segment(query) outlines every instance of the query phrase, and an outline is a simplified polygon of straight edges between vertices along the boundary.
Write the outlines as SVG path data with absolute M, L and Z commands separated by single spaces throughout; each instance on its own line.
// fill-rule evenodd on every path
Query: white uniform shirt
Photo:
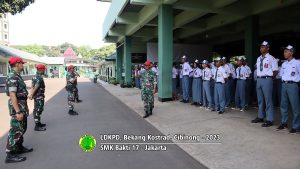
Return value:
M 248 65 L 243 66 L 245 67 L 248 73 L 248 77 L 246 77 L 251 79 L 251 74 L 252 74 L 251 68 Z M 257 72 L 256 72 L 257 73 Z M 257 75 L 257 74 L 256 75 Z M 257 76 L 256 76 L 257 77 Z
M 156 75 L 158 71 L 159 70 L 155 67 L 152 67 L 151 69 L 154 73 L 155 72 Z
M 230 63 L 228 63 L 228 65 L 231 71 L 232 75 L 231 75 L 234 80 L 236 78 L 236 74 L 234 65 Z
M 282 77 L 281 66 L 279 66 L 278 69 L 278 73 L 275 78 L 276 79 L 281 79 Z
M 245 79 L 249 78 L 249 73 L 245 66 L 240 66 L 242 67 L 238 67 L 236 70 L 237 79 L 247 80 Z
M 228 75 L 225 70 L 223 66 L 220 66 L 218 69 L 217 66 L 214 72 L 213 71 L 213 75 L 216 83 L 217 82 L 225 83 L 225 78 L 228 78 Z
M 209 81 L 210 79 L 211 81 L 212 75 L 212 70 L 207 67 L 204 69 L 203 70 L 203 80 Z
M 180 75 L 180 79 L 184 78 L 183 77 L 183 70 L 182 69 L 178 69 L 179 75 Z
M 295 59 L 290 60 L 292 61 L 286 61 L 282 64 L 281 73 L 283 82 L 284 81 L 288 81 L 299 82 L 300 80 L 300 61 Z M 295 92 L 297 92 L 296 90 Z
M 178 71 L 174 66 L 172 69 L 172 78 L 177 78 L 178 72 Z
M 190 72 L 192 72 L 192 69 L 188 62 L 186 62 L 182 65 L 183 75 L 183 76 L 188 75 L 190 75 Z
M 202 76 L 202 70 L 199 68 L 195 68 L 193 72 L 193 76 L 194 78 L 198 78 Z
M 273 71 L 278 71 L 278 64 L 276 60 L 273 56 L 268 53 L 267 53 L 264 58 L 262 56 L 258 57 L 256 65 L 257 65 L 257 75 L 258 77 L 263 76 L 273 76 Z M 262 61 L 262 66 L 261 64 Z

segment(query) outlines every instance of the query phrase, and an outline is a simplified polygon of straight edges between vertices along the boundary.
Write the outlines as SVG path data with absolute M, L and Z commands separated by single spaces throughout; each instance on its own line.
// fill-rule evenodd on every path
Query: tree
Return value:
M 36 55 L 41 56 L 45 55 L 45 51 L 43 47 L 39 45 L 35 44 L 33 45 L 29 45 L 23 46 L 17 45 L 19 46 L 13 46 L 16 48 L 20 50 L 25 51 L 29 53 L 35 54 Z
M 80 53 L 83 57 L 84 58 L 90 58 L 91 56 L 91 47 L 86 45 L 78 47 L 76 53 L 77 51 L 78 56 Z
M 35 0 L 0 0 L 0 14 L 8 13 L 15 14 L 21 12 L 28 6 L 33 3 L 34 3 Z
M 60 48 L 60 53 L 64 53 L 70 46 L 78 55 L 77 49 L 77 46 L 74 45 L 70 43 L 66 42 L 58 46 L 59 50 Z

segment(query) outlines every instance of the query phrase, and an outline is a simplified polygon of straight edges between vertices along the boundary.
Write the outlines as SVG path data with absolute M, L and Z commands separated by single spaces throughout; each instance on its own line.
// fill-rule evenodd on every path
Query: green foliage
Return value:
M 48 46 L 33 44 L 35 45 L 20 45 L 14 46 L 15 48 L 31 53 L 35 54 L 39 56 L 43 56 L 45 55 L 51 57 L 55 57 L 62 56 L 64 52 L 65 52 L 67 48 L 72 47 L 75 52 L 76 52 L 78 56 L 80 54 L 83 58 L 90 59 L 94 60 L 95 62 L 103 60 L 108 56 L 116 52 L 116 48 L 115 44 L 111 44 L 106 46 L 104 46 L 98 49 L 92 49 L 90 46 L 86 45 L 80 46 L 78 47 L 70 43 L 66 42 L 62 44 L 57 46 Z
M 45 54 L 45 50 L 44 50 L 43 46 L 38 45 L 34 44 L 35 45 L 20 46 L 21 45 L 17 46 L 14 46 L 14 47 L 23 51 L 25 51 L 29 53 L 35 54 L 39 56 L 43 56 Z
M 0 14 L 7 13 L 15 14 L 21 12 L 29 5 L 35 2 L 35 0 L 0 0 Z

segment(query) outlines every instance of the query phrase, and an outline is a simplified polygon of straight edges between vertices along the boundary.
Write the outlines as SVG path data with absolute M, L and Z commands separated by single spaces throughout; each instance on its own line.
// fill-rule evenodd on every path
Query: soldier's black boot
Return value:
M 145 111 L 146 114 L 142 117 L 145 118 L 146 118 L 150 116 L 149 112 L 147 111 Z
M 40 122 L 39 121 L 39 125 L 42 127 L 46 127 L 46 124 L 44 124 Z
M 27 148 L 22 145 L 21 145 L 17 147 L 19 148 L 18 149 L 15 153 L 15 154 L 19 154 L 28 153 L 33 151 L 33 148 Z
M 42 127 L 40 123 L 36 123 L 34 130 L 37 131 L 45 131 L 47 129 L 43 127 Z
M 75 102 L 78 103 L 82 102 L 82 100 L 78 99 L 76 99 Z
M 78 115 L 78 113 L 77 112 L 73 110 L 69 110 L 68 114 L 69 113 L 71 115 Z
M 153 113 L 153 109 L 151 107 L 149 114 L 150 115 L 154 114 Z
M 21 162 L 26 160 L 26 157 L 21 157 L 14 153 L 8 152 L 7 153 L 7 157 L 6 155 L 5 163 L 14 163 Z

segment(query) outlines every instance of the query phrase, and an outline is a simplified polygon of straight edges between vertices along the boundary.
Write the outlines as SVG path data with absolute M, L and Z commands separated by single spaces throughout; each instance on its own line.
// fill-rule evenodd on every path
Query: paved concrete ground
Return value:
M 66 97 L 66 93 L 63 88 L 65 83 L 64 79 L 46 79 L 47 91 L 47 100 L 44 113 L 41 120 L 47 124 L 47 131 L 43 132 L 39 132 L 33 131 L 33 120 L 31 114 L 29 118 L 28 132 L 25 135 L 25 145 L 34 148 L 34 152 L 25 155 L 29 159 L 23 163 L 11 164 L 4 164 L 5 152 L 6 134 L 8 127 L 8 122 L 9 118 L 6 106 L 1 103 L 1 129 L 2 135 L 0 139 L 0 146 L 2 150 L 0 154 L 0 169 L 52 169 L 56 168 L 61 169 L 84 169 L 94 169 L 98 168 L 113 169 L 119 168 L 126 169 L 139 169 L 143 168 L 156 169 L 202 169 L 206 168 L 176 145 L 167 145 L 167 151 L 157 151 L 153 152 L 141 151 L 134 152 L 110 151 L 100 151 L 99 146 L 92 153 L 86 153 L 81 150 L 78 145 L 79 138 L 83 135 L 88 133 L 93 135 L 97 138 L 101 133 L 112 134 L 128 134 L 143 135 L 148 134 L 161 135 L 161 133 L 131 109 L 125 105 L 99 85 L 91 83 L 88 79 L 81 79 L 79 83 L 80 97 L 84 102 L 76 105 L 76 110 L 81 114 L 78 116 L 70 116 L 67 114 Z M 0 94 L 1 102 L 6 98 L 3 93 Z M 29 107 L 32 111 L 32 100 Z
M 184 150 L 207 167 L 211 169 L 300 169 L 300 135 L 290 135 L 287 131 L 276 131 L 276 126 L 268 128 L 263 128 L 258 124 L 253 124 L 249 122 L 256 116 L 256 108 L 242 113 L 243 112 L 229 110 L 224 115 L 218 115 L 217 113 L 178 102 L 170 102 L 164 103 L 158 102 L 156 96 L 154 115 L 147 119 L 148 121 L 164 134 L 175 134 L 179 133 L 190 134 L 198 134 L 202 135 L 209 134 L 220 134 L 222 144 L 218 145 L 178 145 Z M 141 116 L 143 115 L 143 107 L 140 96 L 140 91 L 136 89 L 121 88 L 118 86 L 103 84 L 102 85 L 111 93 L 135 111 Z M 278 120 L 280 116 L 278 111 L 276 114 Z

